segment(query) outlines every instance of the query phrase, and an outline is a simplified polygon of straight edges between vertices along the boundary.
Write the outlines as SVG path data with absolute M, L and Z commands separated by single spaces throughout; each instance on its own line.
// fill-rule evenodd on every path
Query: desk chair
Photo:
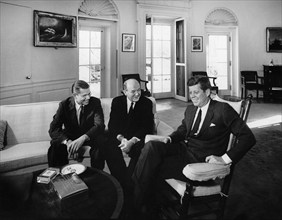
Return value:
M 211 91 L 215 91 L 215 94 L 218 94 L 218 87 L 215 82 L 215 79 L 216 81 L 217 77 L 212 77 L 208 76 L 206 71 L 193 71 L 192 73 L 192 77 L 193 76 L 199 75 L 208 77 L 211 81 L 212 79 L 213 84 L 212 82 L 213 85 L 211 89 Z
M 259 98 L 259 90 L 260 90 L 264 91 L 264 87 L 263 82 L 264 77 L 259 77 L 257 73 L 257 71 L 241 71 L 241 98 L 246 98 L 247 94 L 247 90 L 256 90 L 256 98 Z
M 216 214 L 217 219 L 223 219 L 225 206 L 235 165 L 222 165 L 203 163 L 198 163 L 194 164 L 188 164 L 183 170 L 184 175 L 190 180 L 186 182 L 174 179 L 158 180 L 157 198 L 160 217 L 164 219 L 188 219 L 201 216 L 201 220 L 206 214 Z M 219 101 L 228 103 L 239 113 L 241 118 L 245 121 L 247 120 L 251 104 L 252 95 L 250 95 L 246 100 L 242 100 L 238 102 L 232 102 L 221 99 L 217 95 L 213 95 L 212 99 Z M 231 134 L 227 150 L 233 147 L 236 147 L 236 137 Z M 146 137 L 145 143 L 151 139 Z
M 141 94 L 144 96 L 150 97 L 151 95 L 151 93 L 147 87 L 147 85 L 148 81 L 144 80 L 141 79 L 139 74 L 138 73 L 136 74 L 123 74 L 122 77 L 122 81 L 123 83 L 127 80 L 132 78 L 137 80 L 140 84 L 141 86 L 141 83 L 144 83 L 144 89 L 141 89 Z

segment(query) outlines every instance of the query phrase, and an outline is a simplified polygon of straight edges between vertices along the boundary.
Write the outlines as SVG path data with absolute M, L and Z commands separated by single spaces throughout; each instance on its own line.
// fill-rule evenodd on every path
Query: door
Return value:
M 89 83 L 90 87 L 91 94 L 96 97 L 101 98 L 101 82 L 103 78 L 104 62 L 104 52 L 103 48 L 104 43 L 103 41 L 104 37 L 103 35 L 104 31 L 102 28 L 88 27 L 81 27 L 79 31 L 79 79 L 83 80 Z
M 218 86 L 220 95 L 231 95 L 231 76 L 232 64 L 231 57 L 232 59 L 231 52 L 231 33 L 227 32 L 208 32 L 207 49 L 207 72 L 209 76 L 213 77 L 217 77 L 216 81 L 216 85 Z
M 177 19 L 175 22 L 175 98 L 184 101 L 188 101 L 187 83 L 186 64 L 186 45 L 185 20 L 183 19 Z
M 171 18 L 160 18 L 147 15 L 146 22 L 146 78 L 149 82 L 148 86 L 152 93 L 155 98 L 164 98 L 173 97 L 173 89 L 172 74 L 173 76 L 172 67 L 172 31 L 173 23 Z

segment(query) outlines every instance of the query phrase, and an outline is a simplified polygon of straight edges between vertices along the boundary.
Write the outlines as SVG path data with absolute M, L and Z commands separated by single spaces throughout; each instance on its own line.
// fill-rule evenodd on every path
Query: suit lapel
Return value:
M 197 107 L 193 106 L 193 108 L 191 112 L 191 114 L 189 114 L 187 118 L 187 123 L 186 121 L 187 125 L 187 131 L 189 131 L 189 134 L 192 128 L 193 123 L 193 119 L 194 120 L 197 109 Z
M 209 106 L 206 116 L 203 123 L 202 127 L 200 131 L 200 133 L 204 132 L 208 127 L 209 129 L 209 127 L 211 123 L 211 121 L 214 115 L 214 104 L 213 100 L 211 100 Z
M 70 101 L 69 107 L 70 111 L 70 113 L 71 121 L 76 123 L 77 126 L 79 126 L 77 116 L 76 114 L 75 101 L 73 96 Z

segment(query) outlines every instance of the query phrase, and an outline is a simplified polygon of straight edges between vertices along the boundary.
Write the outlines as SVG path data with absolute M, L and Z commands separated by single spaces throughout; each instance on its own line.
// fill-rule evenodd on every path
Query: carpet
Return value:
M 282 130 L 280 125 L 278 128 L 258 128 L 252 129 L 257 141 L 256 145 L 242 158 L 240 162 L 236 165 L 229 192 L 229 197 L 227 201 L 225 212 L 225 219 L 241 220 L 248 219 L 257 220 L 282 219 Z

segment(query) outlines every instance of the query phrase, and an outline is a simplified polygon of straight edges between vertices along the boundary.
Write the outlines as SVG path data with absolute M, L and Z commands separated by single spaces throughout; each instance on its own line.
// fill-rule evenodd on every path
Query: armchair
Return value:
M 199 75 L 208 77 L 211 81 L 212 79 L 213 85 L 211 90 L 216 92 L 214 93 L 217 94 L 218 94 L 218 87 L 215 82 L 215 79 L 216 81 L 217 77 L 212 77 L 208 76 L 206 71 L 193 71 L 192 74 L 192 76 Z
M 257 73 L 257 71 L 241 71 L 241 98 L 246 98 L 247 94 L 247 90 L 256 90 L 256 98 L 259 98 L 259 90 L 265 91 L 264 90 L 264 77 L 259 77 Z
M 174 179 L 159 179 L 158 186 L 157 198 L 159 209 L 159 214 L 161 218 L 168 219 L 176 219 L 180 218 L 187 219 L 200 216 L 205 216 L 208 214 L 216 214 L 217 219 L 223 219 L 225 204 L 228 197 L 229 188 L 235 166 L 234 164 L 230 165 L 223 165 L 204 163 L 197 163 L 195 164 L 189 164 L 183 169 L 183 173 L 189 180 L 186 182 Z M 241 118 L 245 121 L 247 120 L 251 104 L 252 95 L 250 95 L 246 100 L 242 100 L 238 102 L 232 102 L 221 99 L 217 95 L 213 95 L 213 99 L 218 101 L 227 102 L 239 113 Z M 236 137 L 231 134 L 227 150 L 233 147 L 236 147 Z M 149 141 L 150 139 L 146 137 L 146 141 Z
M 151 95 L 151 93 L 147 87 L 147 85 L 148 81 L 144 80 L 141 79 L 139 74 L 138 73 L 136 74 L 123 74 L 122 77 L 122 81 L 123 83 L 127 80 L 131 78 L 136 79 L 140 84 L 141 86 L 141 83 L 144 83 L 144 89 L 141 90 L 141 94 L 145 96 L 150 97 Z

